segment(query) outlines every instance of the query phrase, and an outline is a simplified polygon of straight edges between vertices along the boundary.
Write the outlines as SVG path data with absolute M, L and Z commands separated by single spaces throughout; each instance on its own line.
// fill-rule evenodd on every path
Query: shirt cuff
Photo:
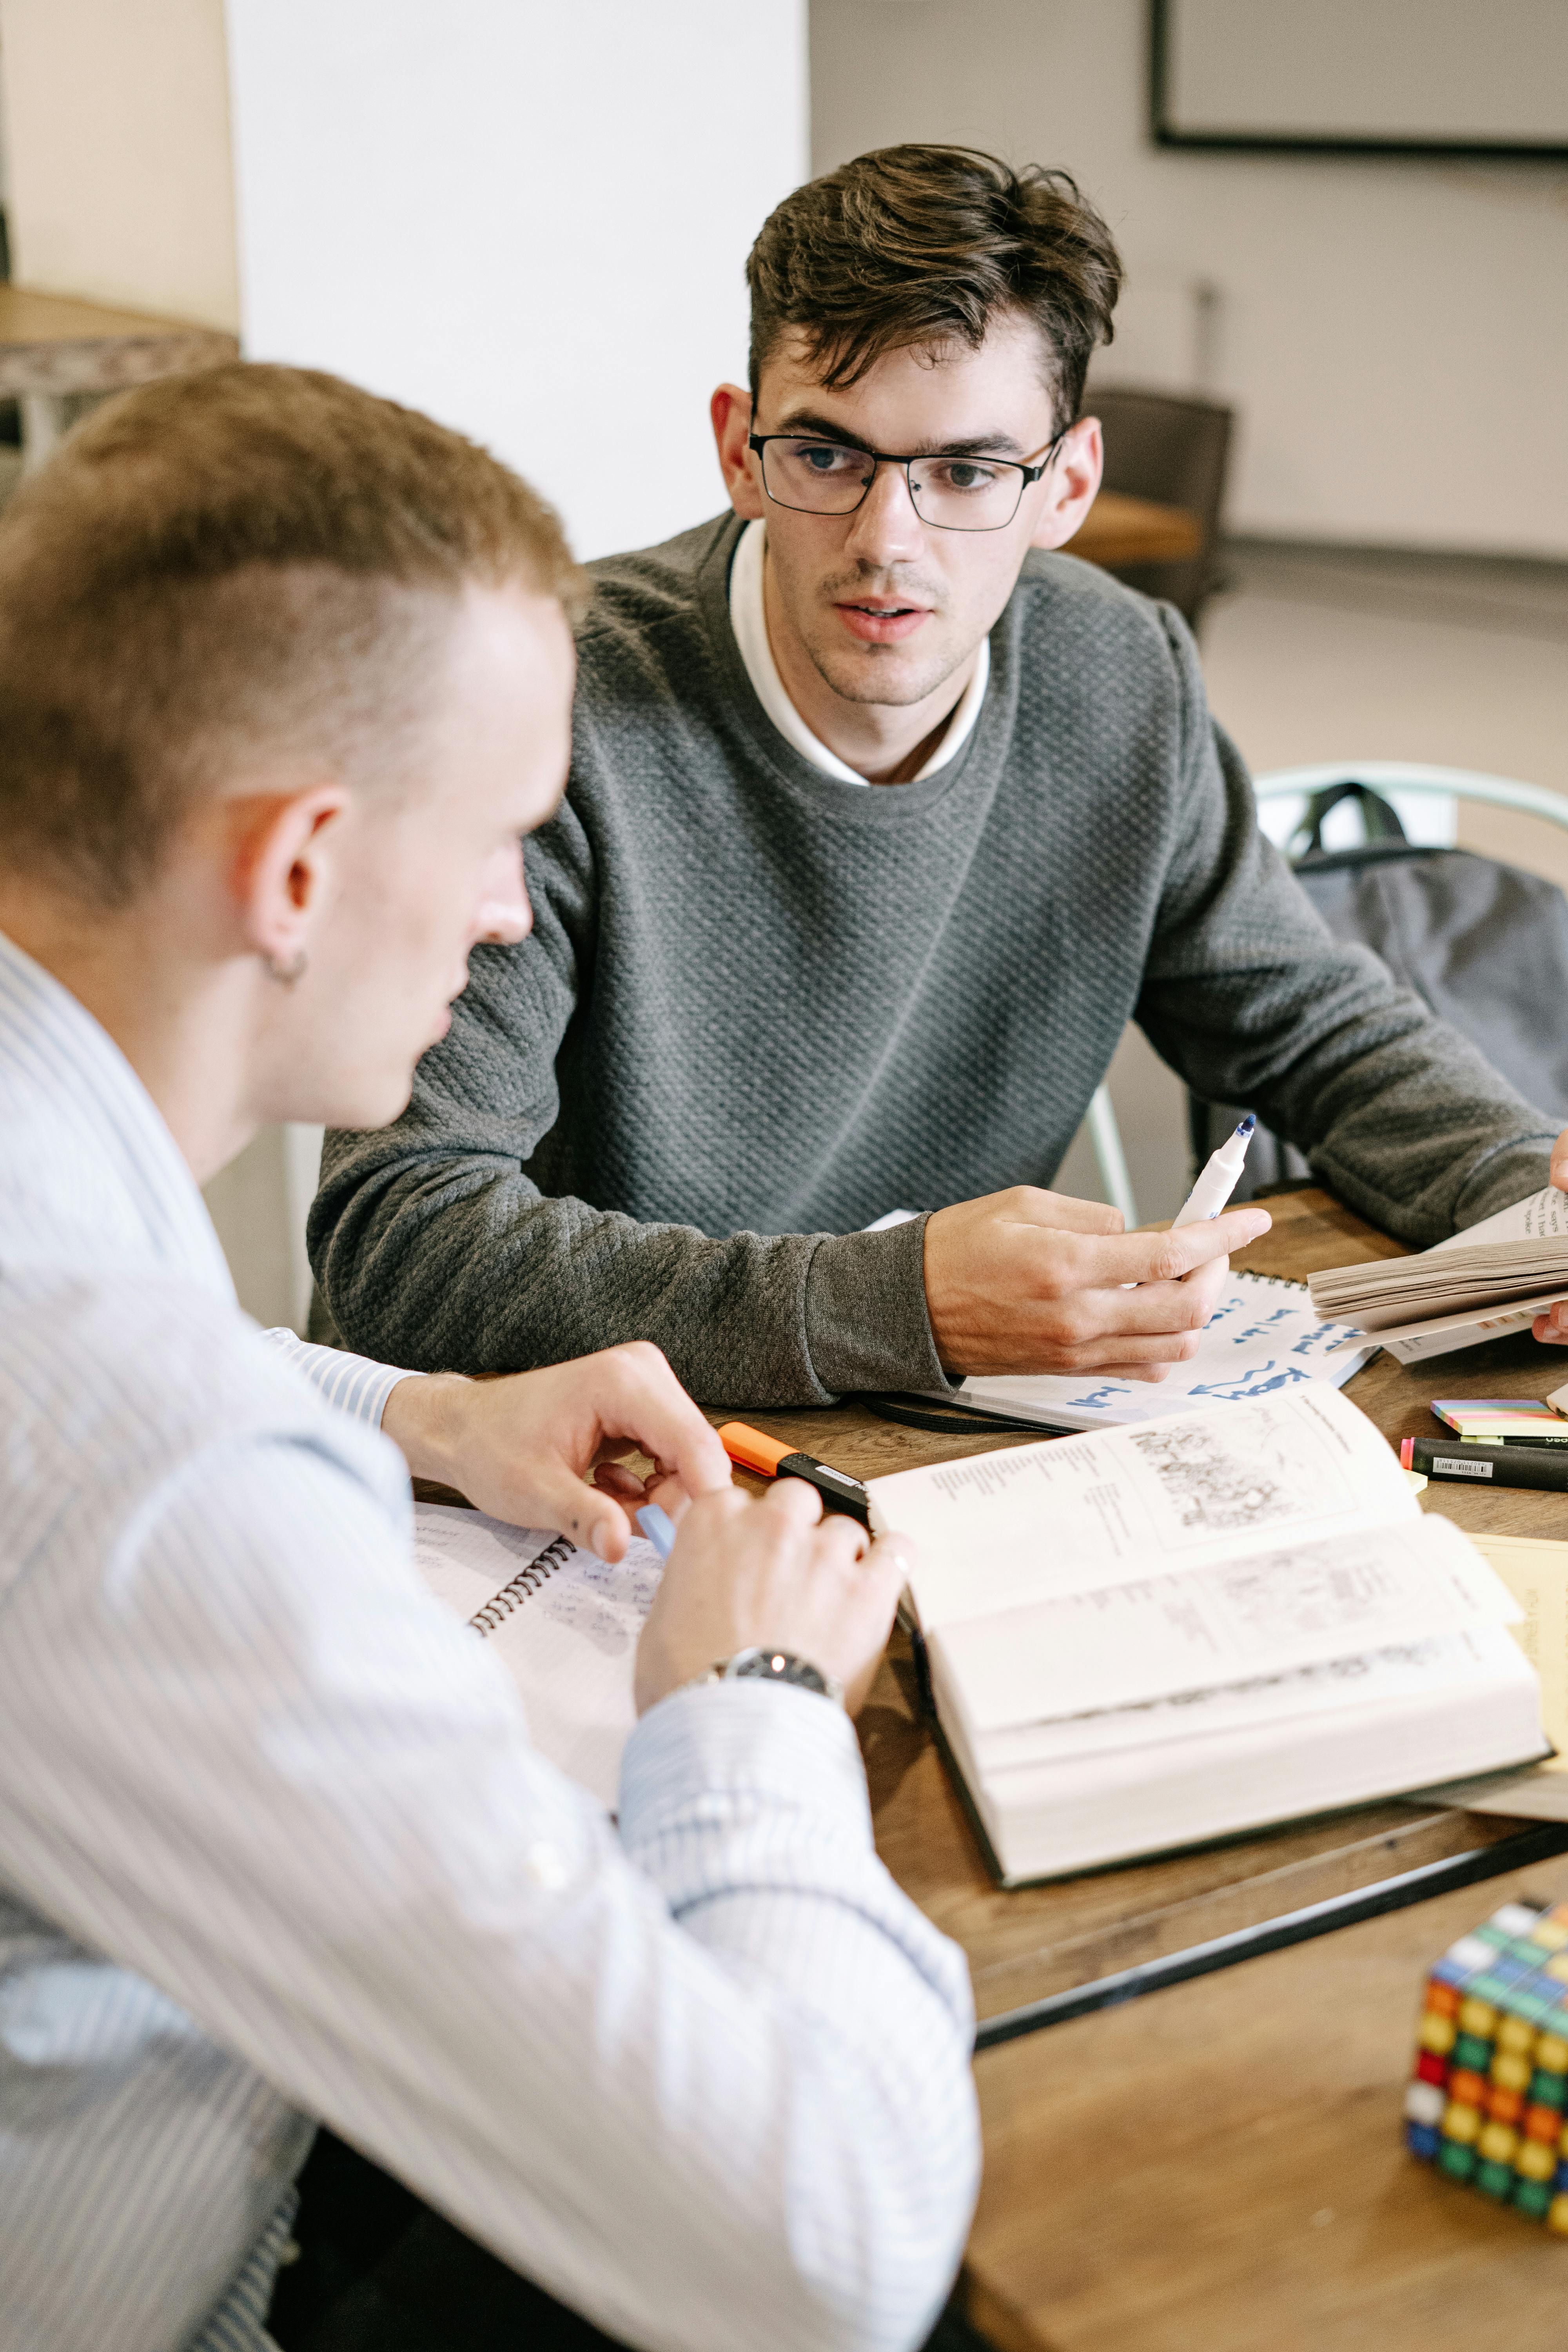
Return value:
M 927 1217 L 923 1214 L 887 1230 L 824 1237 L 816 1247 L 806 1276 L 805 1305 L 805 1339 L 814 1373 L 824 1389 L 834 1395 L 872 1389 L 950 1393 L 956 1388 L 942 1366 L 929 1317 L 924 1286 L 923 1244 Z
M 389 1367 L 342 1350 L 318 1346 L 300 1339 L 293 1332 L 285 1328 L 266 1330 L 262 1336 L 288 1360 L 307 1378 L 326 1402 L 373 1427 L 379 1428 L 388 1397 L 399 1381 L 422 1376 L 405 1370 Z
M 657 1882 L 673 1910 L 734 1889 L 733 1840 L 744 1836 L 748 1875 L 754 1881 L 760 1865 L 768 1885 L 818 1888 L 837 1884 L 846 1869 L 861 1874 L 875 1846 L 863 1764 L 852 1724 L 842 1706 L 811 1691 L 754 1682 L 703 1685 L 677 1691 L 650 1709 L 635 1727 L 622 1758 L 618 1820 L 622 1846 Z M 770 1829 L 764 1848 L 756 1844 L 753 1832 L 764 1816 Z

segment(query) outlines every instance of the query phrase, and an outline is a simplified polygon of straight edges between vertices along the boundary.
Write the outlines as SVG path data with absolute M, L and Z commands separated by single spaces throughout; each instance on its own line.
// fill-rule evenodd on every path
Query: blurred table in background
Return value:
M 29 471 L 45 461 L 63 431 L 65 401 L 83 393 L 105 393 L 171 374 L 186 373 L 238 358 L 237 337 L 211 328 L 0 284 L 0 397 L 16 397 L 22 408 L 25 465 Z
M 1107 568 L 1184 561 L 1198 555 L 1204 545 L 1204 528 L 1198 516 L 1185 509 L 1101 489 L 1077 535 L 1067 543 L 1066 551 Z

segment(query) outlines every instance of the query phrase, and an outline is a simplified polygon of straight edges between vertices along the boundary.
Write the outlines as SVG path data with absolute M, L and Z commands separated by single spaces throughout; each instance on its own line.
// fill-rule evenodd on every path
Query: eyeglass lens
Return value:
M 911 499 L 921 520 L 942 528 L 994 530 L 1011 520 L 1022 498 L 1022 469 L 1010 463 L 980 458 L 940 456 L 910 461 L 908 471 Z M 812 440 L 768 439 L 763 453 L 764 485 L 769 496 L 781 505 L 824 514 L 849 513 L 862 501 L 877 461 L 870 454 L 855 448 Z

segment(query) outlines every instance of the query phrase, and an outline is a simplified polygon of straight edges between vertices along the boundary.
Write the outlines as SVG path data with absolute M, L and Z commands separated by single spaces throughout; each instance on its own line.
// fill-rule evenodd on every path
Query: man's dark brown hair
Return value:
M 746 266 L 752 300 L 750 373 L 754 400 L 763 368 L 785 330 L 802 330 L 824 386 L 847 389 L 890 350 L 959 342 L 977 350 L 993 319 L 1010 311 L 1026 316 L 1038 330 L 1058 429 L 1076 420 L 1090 352 L 1112 336 L 1111 316 L 1122 281 L 1120 257 L 1106 224 L 1067 173 L 1032 165 L 1017 172 L 984 152 L 954 146 L 906 144 L 868 152 L 795 191 L 768 216 Z
M 242 363 L 128 391 L 83 422 L 0 516 L 0 861 L 107 908 L 128 903 L 157 870 L 187 810 L 224 781 L 293 767 L 366 783 L 398 782 L 415 766 L 457 600 L 467 585 L 517 586 L 575 608 L 583 586 L 555 514 L 507 467 L 455 432 L 323 373 Z

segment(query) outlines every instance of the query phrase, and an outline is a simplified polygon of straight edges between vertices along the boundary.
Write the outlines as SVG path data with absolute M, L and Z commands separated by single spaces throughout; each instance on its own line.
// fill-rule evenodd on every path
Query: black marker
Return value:
M 825 1508 L 849 1516 L 868 1526 L 869 1503 L 864 1486 L 849 1475 L 738 1422 L 721 1425 L 717 1433 L 731 1460 L 764 1477 L 797 1477 L 813 1486 L 821 1496 Z
M 1550 1447 L 1470 1444 L 1408 1436 L 1400 1443 L 1401 1465 L 1435 1479 L 1568 1493 L 1568 1458 Z

